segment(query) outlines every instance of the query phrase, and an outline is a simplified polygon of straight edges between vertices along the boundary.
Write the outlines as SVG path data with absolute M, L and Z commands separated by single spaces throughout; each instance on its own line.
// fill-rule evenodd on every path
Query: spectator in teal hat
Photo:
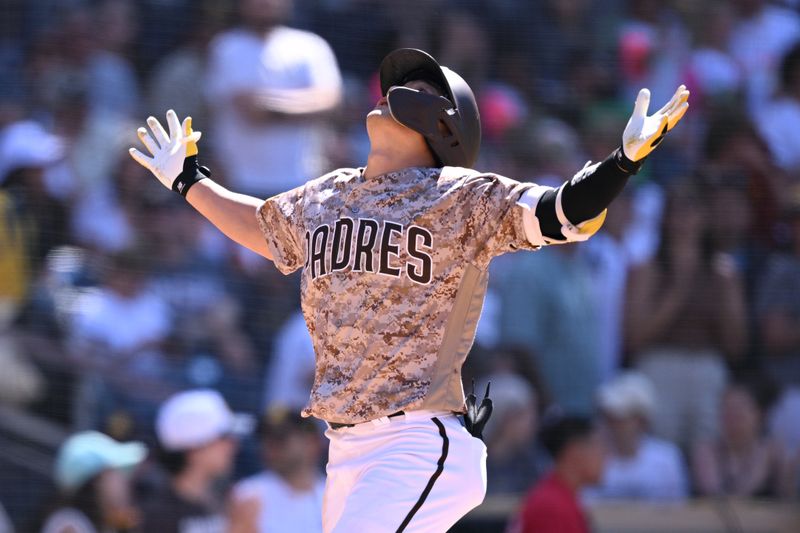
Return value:
M 59 493 L 59 501 L 52 511 L 45 516 L 41 533 L 104 533 L 134 530 L 138 522 L 138 514 L 132 502 L 129 472 L 142 462 L 148 453 L 146 447 L 140 442 L 121 443 L 97 431 L 84 431 L 71 436 L 60 447 L 55 462 L 54 477 Z

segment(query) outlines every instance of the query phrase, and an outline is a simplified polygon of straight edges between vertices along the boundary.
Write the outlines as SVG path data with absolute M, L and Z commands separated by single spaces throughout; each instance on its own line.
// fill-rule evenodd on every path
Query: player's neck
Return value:
M 367 179 L 408 168 L 417 167 L 431 167 L 435 165 L 433 158 L 428 152 L 412 151 L 405 152 L 388 147 L 383 149 L 373 147 L 368 156 L 364 176 Z

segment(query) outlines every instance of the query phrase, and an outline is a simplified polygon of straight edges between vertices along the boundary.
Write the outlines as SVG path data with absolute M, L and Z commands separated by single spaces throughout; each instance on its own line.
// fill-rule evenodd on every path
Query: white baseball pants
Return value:
M 486 447 L 482 441 L 474 437 L 467 431 L 458 417 L 449 412 L 411 411 L 406 414 L 390 418 L 385 417 L 348 428 L 328 429 L 325 434 L 330 442 L 326 485 L 323 502 L 323 529 L 325 533 L 444 533 L 464 515 L 483 501 L 486 490 Z

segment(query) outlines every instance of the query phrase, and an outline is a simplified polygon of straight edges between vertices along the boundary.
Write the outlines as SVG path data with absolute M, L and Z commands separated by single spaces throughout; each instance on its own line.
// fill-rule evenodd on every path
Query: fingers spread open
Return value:
M 689 106 L 688 102 L 684 101 L 680 106 L 668 115 L 669 122 L 668 123 L 668 128 L 671 130 L 680 120 L 683 116 L 687 110 Z
M 159 149 L 158 145 L 153 139 L 148 131 L 143 127 L 137 128 L 137 136 L 147 149 L 151 155 L 155 155 Z
M 155 139 L 159 144 L 162 148 L 170 142 L 166 132 L 158 120 L 155 117 L 151 116 L 147 120 L 147 124 L 149 125 Z
M 678 97 L 670 107 L 668 114 L 672 114 L 683 104 L 687 102 L 690 94 L 688 90 L 683 90 L 678 96 Z
M 202 134 L 203 133 L 199 131 L 195 131 L 190 134 L 190 135 L 182 137 L 181 140 L 182 143 L 185 144 L 192 142 L 196 142 L 201 138 Z
M 650 90 L 644 88 L 639 91 L 635 104 L 634 108 L 633 115 L 641 118 L 645 118 L 649 107 L 650 99 Z
M 192 120 L 190 116 L 187 116 L 183 122 L 183 144 L 186 148 L 186 157 L 196 156 L 198 152 L 197 143 L 201 136 L 201 131 L 194 132 L 192 129 Z
M 191 134 L 192 132 L 192 117 L 190 116 L 186 116 L 182 124 L 183 134 L 187 136 Z
M 658 111 L 660 113 L 669 114 L 679 107 L 682 103 L 687 101 L 689 96 L 689 92 L 684 85 L 680 85 L 671 99 Z
M 139 151 L 135 148 L 130 148 L 129 153 L 133 159 L 146 168 L 152 171 L 152 159 L 146 156 Z
M 176 140 L 181 137 L 181 126 L 178 118 L 174 110 L 171 109 L 166 112 L 166 117 L 169 130 L 169 138 L 172 140 Z

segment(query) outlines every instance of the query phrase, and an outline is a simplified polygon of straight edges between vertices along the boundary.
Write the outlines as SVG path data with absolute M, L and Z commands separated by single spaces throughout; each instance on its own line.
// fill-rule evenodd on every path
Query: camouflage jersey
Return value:
M 258 220 L 277 268 L 286 275 L 302 267 L 301 288 L 302 309 L 316 353 L 315 376 L 309 403 L 302 414 L 340 423 L 358 423 L 403 410 L 421 409 L 463 411 L 461 367 L 472 345 L 487 286 L 487 268 L 492 257 L 520 249 L 536 249 L 526 238 L 520 209 L 514 205 L 524 191 L 536 185 L 460 168 L 447 167 L 443 169 L 410 168 L 365 180 L 360 169 L 341 169 L 266 200 L 258 210 Z

